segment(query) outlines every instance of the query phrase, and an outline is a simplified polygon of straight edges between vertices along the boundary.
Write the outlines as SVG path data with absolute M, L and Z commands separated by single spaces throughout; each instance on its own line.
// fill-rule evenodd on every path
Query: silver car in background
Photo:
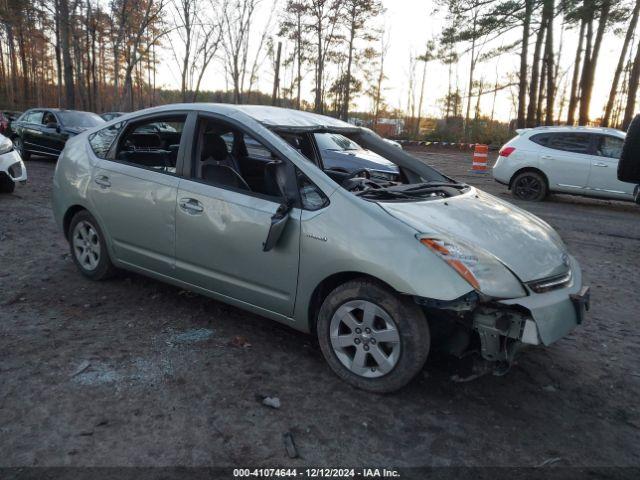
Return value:
M 542 220 L 506 202 L 447 177 L 368 130 L 320 115 L 271 107 L 179 103 L 128 114 L 69 140 L 57 164 L 54 179 L 53 204 L 56 221 L 68 240 L 74 262 L 85 276 L 97 280 L 110 277 L 117 268 L 131 270 L 206 295 L 316 335 L 325 359 L 337 375 L 354 386 L 374 392 L 389 392 L 402 387 L 421 370 L 432 348 L 458 355 L 476 352 L 503 372 L 523 345 L 551 345 L 582 322 L 589 299 L 588 288 L 583 287 L 580 267 L 554 230 Z M 317 133 L 338 133 L 396 166 L 398 175 L 392 180 L 373 176 L 366 168 L 347 172 L 325 168 L 315 137 Z M 158 122 L 172 127 L 158 132 L 147 127 Z

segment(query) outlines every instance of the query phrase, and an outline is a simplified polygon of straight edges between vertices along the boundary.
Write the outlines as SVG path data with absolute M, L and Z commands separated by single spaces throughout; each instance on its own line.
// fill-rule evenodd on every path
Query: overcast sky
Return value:
M 422 51 L 427 40 L 437 38 L 444 24 L 445 11 L 437 11 L 435 3 L 431 0 L 382 0 L 386 11 L 376 24 L 384 24 L 389 40 L 389 50 L 385 68 L 388 79 L 385 84 L 385 97 L 389 106 L 407 109 L 409 57 Z M 597 69 L 591 113 L 592 118 L 601 115 L 622 43 L 622 38 L 610 34 L 605 37 Z M 434 61 L 428 65 L 423 112 L 429 115 L 441 116 L 439 101 L 447 92 L 448 67 Z M 513 53 L 482 64 L 477 69 L 476 79 L 485 78 L 486 90 L 492 89 L 497 74 L 501 83 L 506 83 L 508 75 L 518 72 L 519 57 Z M 158 81 L 161 85 L 172 88 L 179 88 L 179 72 L 170 53 L 164 52 L 163 63 L 159 68 Z M 577 31 L 564 32 L 561 62 L 561 75 L 567 71 L 566 77 L 571 75 L 571 68 L 577 45 Z M 495 115 L 497 119 L 506 120 L 514 116 L 511 91 L 516 93 L 515 87 L 511 90 L 505 89 L 497 94 Z M 210 67 L 203 83 L 202 90 L 226 89 L 223 69 L 219 63 Z M 464 55 L 454 69 L 453 84 L 457 82 L 464 96 L 468 79 L 469 55 Z M 255 37 L 259 36 L 266 23 L 272 5 L 271 0 L 262 0 L 261 9 L 256 16 Z M 273 77 L 273 68 L 267 60 L 263 65 L 260 76 L 260 89 L 265 92 L 271 92 Z M 304 97 L 311 101 L 313 76 L 310 72 L 303 82 Z M 490 115 L 493 101 L 493 95 L 484 95 L 481 105 L 483 114 Z M 517 30 L 493 43 L 493 47 L 513 42 L 521 33 Z M 358 97 L 355 102 L 359 108 L 369 109 L 368 99 Z M 559 22 L 556 22 L 555 40 L 559 42 L 561 35 Z M 560 81 L 559 94 L 563 92 L 564 82 Z M 280 0 L 280 5 L 284 5 L 284 0 Z M 421 67 L 417 73 L 421 76 Z

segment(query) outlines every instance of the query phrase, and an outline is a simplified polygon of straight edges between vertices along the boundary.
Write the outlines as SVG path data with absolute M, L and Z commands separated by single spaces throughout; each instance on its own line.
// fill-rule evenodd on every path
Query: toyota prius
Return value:
M 445 175 L 367 130 L 329 117 L 274 107 L 203 104 L 166 105 L 122 116 L 69 139 L 54 171 L 54 216 L 69 242 L 72 258 L 80 272 L 94 281 L 106 279 L 119 269 L 134 271 L 236 306 L 316 336 L 327 363 L 340 378 L 359 388 L 375 392 L 391 392 L 407 384 L 423 367 L 433 349 L 461 356 L 474 352 L 504 373 L 524 345 L 550 345 L 580 325 L 589 306 L 589 289 L 583 285 L 580 267 L 555 231 L 548 224 L 522 209 Z M 355 168 L 348 154 L 349 168 L 340 168 L 338 156 L 326 166 L 320 141 L 328 134 L 346 139 L 393 165 L 394 175 L 379 175 L 369 166 Z

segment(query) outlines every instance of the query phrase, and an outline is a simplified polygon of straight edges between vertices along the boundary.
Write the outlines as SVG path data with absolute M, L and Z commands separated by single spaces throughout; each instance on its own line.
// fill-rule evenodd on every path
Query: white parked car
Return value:
M 493 169 L 493 176 L 495 180 L 508 186 L 516 197 L 524 200 L 535 201 L 544 200 L 550 192 L 564 193 L 621 200 L 633 200 L 637 185 L 617 180 L 617 168 L 626 133 L 615 129 L 588 127 L 539 127 L 537 128 L 517 130 L 518 135 L 502 147 Z
M 14 149 L 13 143 L 6 137 L 0 134 L 0 193 L 10 193 L 14 191 L 16 182 L 25 183 L 27 179 L 27 174 L 25 166 L 19 154 Z

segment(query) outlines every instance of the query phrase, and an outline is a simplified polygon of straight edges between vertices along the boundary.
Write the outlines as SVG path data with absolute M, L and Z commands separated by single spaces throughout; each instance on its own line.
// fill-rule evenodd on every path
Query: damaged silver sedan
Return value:
M 197 104 L 165 106 L 126 115 L 69 140 L 57 164 L 54 180 L 54 213 L 80 272 L 95 281 L 110 277 L 118 268 L 135 271 L 240 307 L 317 336 L 323 355 L 336 375 L 360 389 L 386 393 L 403 387 L 422 369 L 432 348 L 462 356 L 474 351 L 504 372 L 523 345 L 550 345 L 582 322 L 589 300 L 588 288 L 583 287 L 580 268 L 550 225 L 517 207 L 444 175 L 370 131 L 328 117 L 273 107 Z M 352 157 L 348 169 L 325 164 L 317 140 L 319 133 L 333 133 L 397 166 L 388 175 Z M 160 130 L 149 127 L 159 123 L 172 127 Z

